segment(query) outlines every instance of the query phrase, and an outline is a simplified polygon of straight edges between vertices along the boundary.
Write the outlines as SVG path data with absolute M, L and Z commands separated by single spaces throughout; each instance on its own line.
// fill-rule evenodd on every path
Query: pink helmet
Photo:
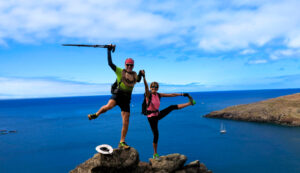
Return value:
M 134 65 L 134 60 L 132 58 L 128 58 L 125 60 L 125 64 L 130 64 Z

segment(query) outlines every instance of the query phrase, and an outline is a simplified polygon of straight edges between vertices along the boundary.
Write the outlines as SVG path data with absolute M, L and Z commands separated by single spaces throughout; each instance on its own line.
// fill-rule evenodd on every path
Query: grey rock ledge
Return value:
M 135 149 L 131 147 L 131 148 L 127 150 L 123 149 L 114 149 L 113 154 L 109 155 L 105 155 L 98 153 L 94 155 L 94 156 L 83 163 L 79 165 L 73 170 L 70 171 L 70 173 L 121 173 L 119 172 L 126 173 L 167 173 L 171 172 L 178 173 L 212 173 L 212 171 L 208 170 L 205 165 L 197 160 L 190 163 L 184 166 L 187 159 L 185 155 L 178 154 L 178 153 L 166 155 L 167 156 L 161 156 L 159 160 L 149 159 L 149 163 L 145 162 L 141 162 L 139 159 L 139 153 Z

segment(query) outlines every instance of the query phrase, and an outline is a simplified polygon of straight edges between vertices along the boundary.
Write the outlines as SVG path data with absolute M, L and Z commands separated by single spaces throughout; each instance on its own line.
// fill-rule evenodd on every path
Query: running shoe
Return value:
M 125 143 L 127 142 L 120 142 L 118 146 L 120 148 L 125 149 L 129 149 L 131 147 Z
M 99 116 L 96 115 L 96 113 L 92 114 L 89 114 L 88 116 L 89 120 L 95 119 Z
M 159 156 L 158 153 L 157 153 L 153 155 L 153 159 L 159 160 Z

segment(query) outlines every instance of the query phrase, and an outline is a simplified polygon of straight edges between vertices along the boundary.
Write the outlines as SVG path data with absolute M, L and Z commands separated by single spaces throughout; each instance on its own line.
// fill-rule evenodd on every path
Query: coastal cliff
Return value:
M 211 112 L 203 117 L 216 118 L 222 118 L 236 120 L 256 122 L 270 123 L 283 125 L 288 126 L 300 126 L 300 93 L 295 94 L 283 96 L 263 101 L 250 104 L 239 105 L 235 106 L 228 107 L 222 110 Z
M 212 171 L 208 170 L 205 165 L 197 160 L 190 163 L 184 166 L 187 159 L 187 157 L 178 153 L 174 154 L 170 154 L 166 156 L 160 156 L 159 160 L 153 159 L 149 159 L 149 163 L 145 162 L 141 162 L 139 159 L 139 153 L 135 149 L 131 147 L 131 148 L 127 150 L 121 149 L 115 149 L 111 155 L 105 155 L 98 153 L 94 155 L 94 156 L 83 163 L 79 165 L 73 170 L 70 171 L 70 173 L 121 173 L 119 172 L 126 173 L 166 173 L 170 172 L 179 173 L 212 173 Z

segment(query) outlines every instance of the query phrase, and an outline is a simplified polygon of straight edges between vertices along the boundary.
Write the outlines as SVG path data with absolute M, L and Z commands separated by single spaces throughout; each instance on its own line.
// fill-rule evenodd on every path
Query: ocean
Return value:
M 280 173 L 284 172 L 295 173 L 300 173 L 300 127 L 287 127 L 269 124 L 205 118 L 202 116 L 212 111 L 219 110 L 234 105 L 251 103 L 271 98 L 300 92 L 300 89 L 283 89 L 279 90 L 226 91 L 214 92 L 194 92 L 189 94 L 197 101 L 196 105 L 172 112 L 159 122 L 159 131 L 158 154 L 163 155 L 174 153 L 181 153 L 188 157 L 187 163 L 195 160 L 199 160 L 215 173 Z M 68 172 L 73 169 L 79 164 L 92 157 L 96 153 L 95 146 L 102 144 L 109 144 L 116 148 L 120 139 L 122 123 L 119 107 L 116 107 L 95 120 L 89 121 L 86 114 L 95 112 L 109 100 L 110 96 L 91 96 L 87 97 L 50 98 L 38 99 L 0 100 L 0 173 L 35 172 L 51 173 L 56 172 Z M 153 136 L 146 117 L 141 114 L 141 106 L 143 99 L 143 95 L 135 94 L 132 97 L 131 114 L 129 128 L 126 140 L 127 143 L 138 150 L 141 161 L 147 161 L 152 157 L 153 151 L 152 144 Z M 161 98 L 161 109 L 173 104 L 178 104 L 188 102 L 186 97 Z M 222 122 L 227 130 L 227 134 L 220 134 L 220 126 Z M 16 130 L 16 132 L 6 133 L 2 130 Z

